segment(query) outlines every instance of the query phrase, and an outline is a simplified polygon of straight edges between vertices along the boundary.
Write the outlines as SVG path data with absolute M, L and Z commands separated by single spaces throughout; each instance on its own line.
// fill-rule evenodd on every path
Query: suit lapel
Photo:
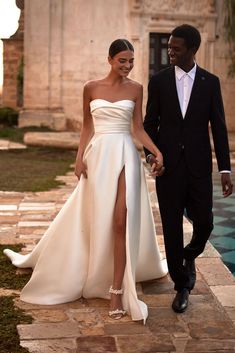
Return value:
M 184 119 L 186 119 L 192 109 L 196 109 L 197 104 L 200 102 L 200 98 L 201 86 L 202 84 L 205 80 L 205 78 L 200 67 L 197 66 L 195 77 L 192 89 L 190 98 L 186 112 Z
M 170 77 L 169 82 L 169 91 L 171 95 L 170 104 L 171 104 L 173 108 L 174 106 L 177 114 L 177 115 L 183 119 L 182 113 L 181 111 L 180 104 L 177 91 L 175 74 L 175 70 L 174 65 L 169 72 Z

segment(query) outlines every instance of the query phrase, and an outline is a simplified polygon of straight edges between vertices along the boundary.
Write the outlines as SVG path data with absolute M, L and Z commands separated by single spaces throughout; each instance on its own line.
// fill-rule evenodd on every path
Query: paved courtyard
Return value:
M 149 305 L 149 317 L 145 326 L 140 322 L 132 322 L 128 316 L 118 321 L 110 319 L 107 315 L 109 304 L 107 300 L 97 299 L 82 299 L 66 304 L 50 306 L 33 305 L 21 302 L 18 296 L 14 304 L 23 309 L 33 317 L 34 321 L 29 325 L 19 325 L 18 330 L 22 346 L 28 348 L 29 352 L 38 353 L 109 353 L 113 352 L 122 353 L 160 353 L 164 352 L 191 353 L 235 353 L 235 278 L 222 263 L 219 253 L 209 244 L 202 256 L 197 259 L 197 283 L 190 296 L 190 304 L 188 310 L 183 314 L 177 314 L 172 311 L 171 304 L 174 294 L 173 285 L 168 277 L 157 280 L 137 284 L 139 297 Z M 30 193 L 0 192 L 0 244 L 6 244 L 25 243 L 24 252 L 31 251 L 74 188 L 77 182 L 75 176 L 71 172 L 64 176 L 57 177 L 65 182 L 64 187 L 46 192 Z M 148 183 L 156 226 L 158 240 L 164 257 L 164 247 L 162 233 L 153 180 L 147 176 Z M 185 220 L 186 242 L 190 235 L 191 225 Z M 10 295 L 12 291 L 0 289 L 0 295 Z

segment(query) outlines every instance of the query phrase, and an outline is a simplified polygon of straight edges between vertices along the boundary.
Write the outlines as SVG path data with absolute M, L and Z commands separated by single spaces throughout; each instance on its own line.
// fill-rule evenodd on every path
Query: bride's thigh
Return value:
M 113 224 L 114 230 L 118 233 L 122 232 L 125 228 L 126 222 L 126 214 L 127 210 L 126 205 L 126 187 L 125 172 L 125 168 L 123 168 L 120 174 L 118 181 L 117 194 L 115 206 L 114 211 Z

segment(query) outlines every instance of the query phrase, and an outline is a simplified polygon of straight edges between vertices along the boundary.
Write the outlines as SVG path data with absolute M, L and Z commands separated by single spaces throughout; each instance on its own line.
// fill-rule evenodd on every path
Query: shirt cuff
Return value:
M 231 174 L 231 171 L 229 170 L 222 170 L 221 169 L 220 174 L 227 173 Z

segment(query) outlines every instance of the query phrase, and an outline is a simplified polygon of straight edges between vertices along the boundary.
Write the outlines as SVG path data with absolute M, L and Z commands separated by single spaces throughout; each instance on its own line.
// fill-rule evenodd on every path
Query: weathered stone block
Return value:
M 66 338 L 76 337 L 80 336 L 81 332 L 77 324 L 73 322 L 67 322 L 63 323 L 46 323 L 26 325 L 18 325 L 17 328 L 19 334 L 21 339 L 24 340 L 30 340 L 35 339 L 35 340 L 39 339 Z
M 88 336 L 84 337 L 79 337 L 77 340 L 77 353 L 95 353 L 93 352 L 102 353 L 107 353 L 118 352 L 117 349 L 114 337 L 104 336 Z
M 168 352 L 174 352 L 175 348 L 172 342 L 171 336 L 167 334 L 155 335 L 149 335 L 146 334 L 142 335 L 138 335 L 128 336 L 130 335 L 122 336 L 117 336 L 117 344 L 119 348 L 120 346 L 120 351 L 124 353 L 137 353 Z

